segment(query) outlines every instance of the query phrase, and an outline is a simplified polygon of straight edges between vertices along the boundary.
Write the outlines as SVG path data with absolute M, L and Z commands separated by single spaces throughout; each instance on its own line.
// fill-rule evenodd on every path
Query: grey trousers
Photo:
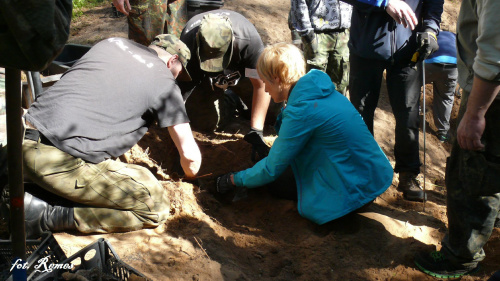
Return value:
M 450 126 L 450 117 L 454 100 L 454 95 L 457 83 L 458 71 L 456 67 L 449 67 L 451 66 L 437 63 L 430 63 L 425 65 L 425 83 L 433 83 L 433 101 L 432 108 L 435 126 L 436 126 L 438 135 L 445 135 L 448 133 Z

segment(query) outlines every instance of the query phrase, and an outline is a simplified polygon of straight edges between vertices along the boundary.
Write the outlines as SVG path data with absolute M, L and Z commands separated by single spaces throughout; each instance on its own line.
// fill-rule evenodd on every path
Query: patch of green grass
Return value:
M 90 8 L 99 5 L 105 1 L 106 0 L 73 0 L 73 9 L 72 14 L 73 18 L 76 18 L 83 15 L 83 9 L 88 8 Z

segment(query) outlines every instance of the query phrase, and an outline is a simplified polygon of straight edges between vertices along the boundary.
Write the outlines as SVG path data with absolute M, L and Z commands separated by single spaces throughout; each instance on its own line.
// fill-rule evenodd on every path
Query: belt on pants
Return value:
M 314 30 L 314 33 L 318 34 L 323 33 L 327 34 L 336 33 L 344 32 L 347 29 L 343 28 L 341 28 L 339 29 L 320 30 Z
M 53 144 L 44 136 L 37 130 L 35 129 L 26 128 L 25 136 L 24 138 L 28 140 L 31 140 L 37 142 L 40 140 L 40 143 L 47 145 L 53 146 Z
M 448 69 L 457 68 L 457 64 L 440 63 L 431 63 L 434 65 L 443 69 Z

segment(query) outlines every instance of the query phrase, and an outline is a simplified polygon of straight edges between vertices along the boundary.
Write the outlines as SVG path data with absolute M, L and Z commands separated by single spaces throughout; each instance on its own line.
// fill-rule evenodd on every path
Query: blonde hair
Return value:
M 261 54 L 257 63 L 257 71 L 267 80 L 272 82 L 275 78 L 279 78 L 283 87 L 288 88 L 300 79 L 305 74 L 306 68 L 306 63 L 302 52 L 294 45 L 286 43 L 278 43 L 266 47 Z

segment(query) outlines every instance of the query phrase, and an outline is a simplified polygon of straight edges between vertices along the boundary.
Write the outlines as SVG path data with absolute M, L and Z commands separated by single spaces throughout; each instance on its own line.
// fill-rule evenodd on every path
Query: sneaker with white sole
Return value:
M 434 251 L 432 252 L 423 252 L 416 255 L 414 261 L 418 268 L 423 272 L 431 276 L 444 279 L 457 278 L 466 275 L 474 273 L 478 271 L 479 267 L 477 263 L 475 263 L 471 266 L 467 267 L 460 265 L 453 264 L 442 252 L 438 251 Z

